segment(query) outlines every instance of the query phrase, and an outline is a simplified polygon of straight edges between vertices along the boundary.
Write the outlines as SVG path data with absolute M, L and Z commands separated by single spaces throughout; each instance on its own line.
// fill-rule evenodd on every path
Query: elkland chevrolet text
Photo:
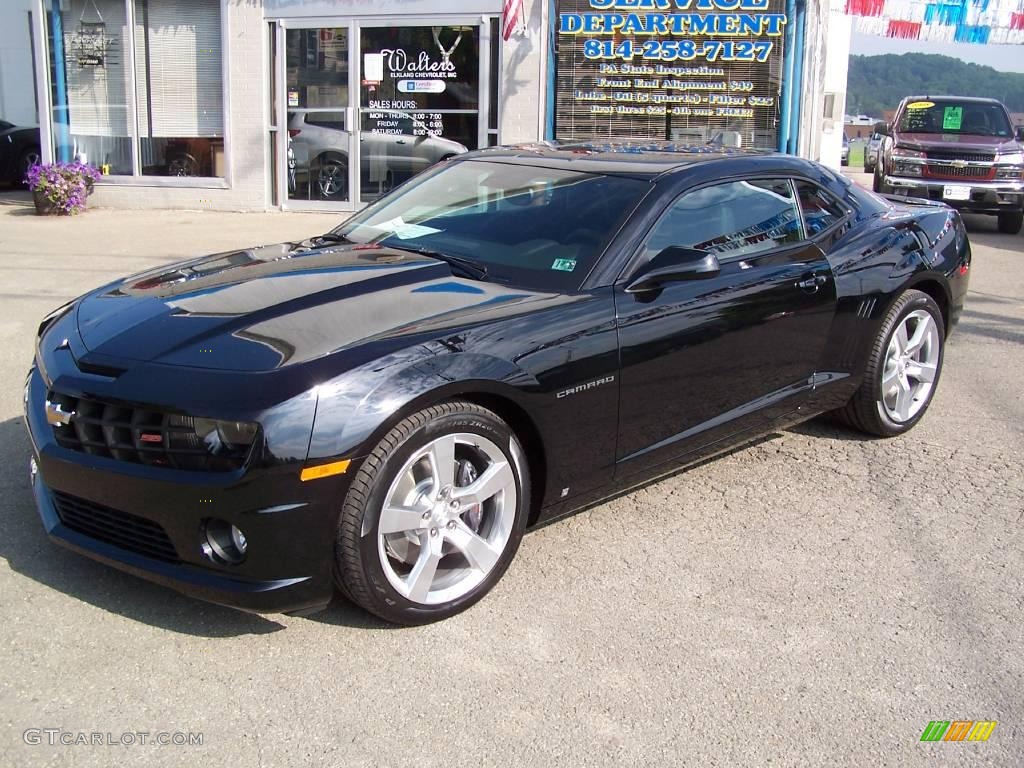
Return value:
M 871 436 L 900 435 L 922 419 L 939 381 L 946 338 L 963 307 L 971 255 L 961 217 L 942 203 L 886 201 L 812 162 L 774 154 L 634 145 L 532 145 L 463 154 L 412 179 L 335 230 L 309 240 L 209 256 L 117 281 L 75 300 L 43 320 L 25 394 L 36 502 L 50 538 L 83 554 L 203 599 L 259 612 L 309 612 L 326 606 L 336 590 L 387 621 L 410 624 L 442 619 L 470 606 L 492 588 L 510 564 L 525 530 L 793 423 L 830 411 Z

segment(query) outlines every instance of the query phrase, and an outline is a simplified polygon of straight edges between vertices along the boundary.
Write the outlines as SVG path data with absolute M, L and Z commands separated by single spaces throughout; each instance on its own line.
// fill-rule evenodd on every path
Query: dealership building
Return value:
M 44 159 L 80 159 L 102 169 L 92 202 L 105 206 L 233 209 L 356 210 L 432 163 L 469 149 L 542 140 L 606 144 L 626 140 L 773 148 L 839 165 L 850 22 L 834 0 L 452 0 L 18 0 L 27 7 Z

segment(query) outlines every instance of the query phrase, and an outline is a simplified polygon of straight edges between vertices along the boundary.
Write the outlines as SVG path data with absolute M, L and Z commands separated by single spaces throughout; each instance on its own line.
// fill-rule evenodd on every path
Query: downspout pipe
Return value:
M 806 13 L 806 5 L 803 1 L 797 5 L 797 12 L 794 48 L 794 67 L 792 93 L 791 126 L 789 133 L 789 147 L 788 152 L 795 155 L 799 154 L 800 119 L 801 115 L 802 85 L 804 66 L 804 52 Z
M 782 83 L 780 98 L 780 105 L 781 111 L 777 147 L 780 152 L 786 152 L 788 147 L 790 130 L 793 68 L 794 58 L 794 30 L 796 6 L 796 0 L 786 0 L 786 24 L 784 34 L 784 53 Z
M 556 0 L 549 0 L 549 9 L 547 71 L 546 101 L 545 139 L 552 142 L 555 138 L 555 122 L 557 74 L 556 46 L 558 23 L 559 25 Z
M 51 10 L 51 47 L 53 54 L 54 84 L 54 108 L 53 123 L 55 130 L 55 154 L 59 161 L 68 162 L 72 159 L 69 130 L 69 116 L 65 67 L 64 38 L 61 13 L 59 9 L 60 4 L 55 2 Z

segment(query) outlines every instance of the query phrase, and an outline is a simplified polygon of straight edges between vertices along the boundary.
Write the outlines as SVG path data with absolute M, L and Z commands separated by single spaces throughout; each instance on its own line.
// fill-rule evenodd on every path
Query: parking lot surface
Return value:
M 292 214 L 230 214 L 96 210 L 74 219 L 38 219 L 23 205 L 0 205 L 0 692 L 0 765 L 412 766 L 743 765 L 1021 765 L 1024 761 L 1024 347 L 1024 236 L 999 235 L 991 218 L 968 219 L 975 258 L 966 313 L 950 341 L 937 397 L 923 422 L 909 436 L 871 441 L 822 420 L 806 424 L 528 535 L 504 581 L 475 608 L 447 622 L 413 629 L 391 629 L 342 601 L 313 617 L 256 616 L 203 604 L 59 549 L 46 540 L 33 505 L 28 478 L 29 443 L 21 421 L 22 387 L 40 317 L 67 299 L 123 274 L 201 253 L 322 233 L 334 217 Z M 919 742 L 929 720 L 996 720 L 999 724 L 985 743 Z M 159 734 L 201 734 L 202 744 L 154 745 Z

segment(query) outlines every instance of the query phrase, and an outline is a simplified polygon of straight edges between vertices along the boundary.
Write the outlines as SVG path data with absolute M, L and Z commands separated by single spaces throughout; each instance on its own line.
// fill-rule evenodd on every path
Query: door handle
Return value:
M 828 278 L 824 275 L 819 274 L 800 281 L 795 286 L 808 293 L 815 293 L 826 283 Z

